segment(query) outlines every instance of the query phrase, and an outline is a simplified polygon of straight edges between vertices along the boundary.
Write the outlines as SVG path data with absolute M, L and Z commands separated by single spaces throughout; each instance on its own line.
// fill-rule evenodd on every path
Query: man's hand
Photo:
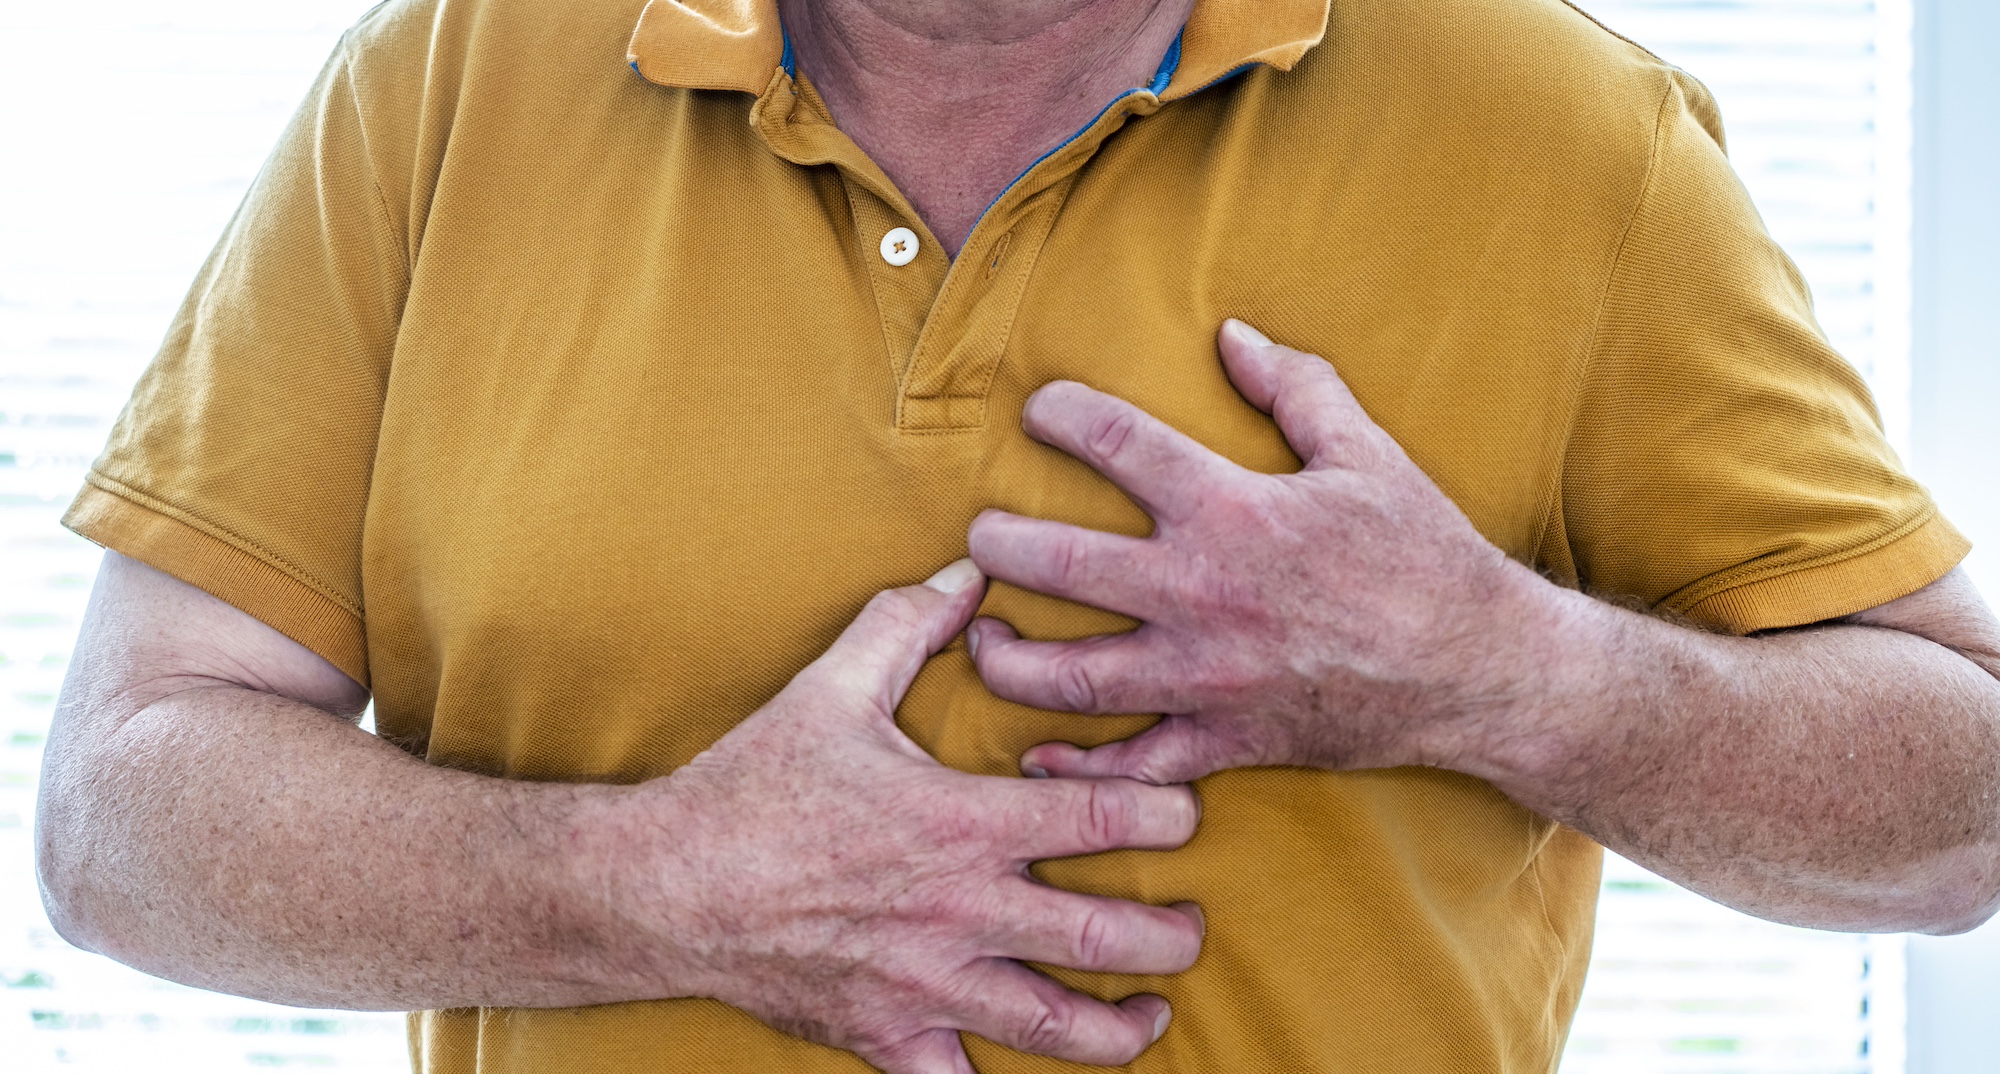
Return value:
M 1689 629 L 1556 587 L 1495 549 L 1362 410 L 1324 360 L 1278 346 L 1234 321 L 1221 333 L 1222 360 L 1239 391 L 1274 418 L 1305 465 L 1298 474 L 1267 476 L 1239 468 L 1126 403 L 1073 383 L 1049 384 L 1028 401 L 1027 433 L 1088 463 L 1132 495 L 1157 524 L 1142 540 L 988 511 L 971 528 L 972 558 L 994 578 L 1139 618 L 1137 631 L 1064 643 L 1025 642 L 1001 622 L 979 619 L 967 635 L 983 680 L 998 695 L 1040 707 L 1095 713 L 1165 713 L 1161 723 L 1130 739 L 1085 751 L 1059 742 L 1033 747 L 1021 761 L 1029 774 L 1181 783 L 1227 767 L 1293 764 L 1333 769 L 1432 764 L 1486 780 L 1523 807 L 1579 830 L 1653 870 L 1740 910 L 1795 924 L 1852 931 L 1962 931 L 1994 914 L 2000 895 L 2000 625 L 1956 570 L 1920 591 L 1834 623 L 1737 639 Z
M 985 587 L 972 563 L 960 560 L 924 585 L 881 593 L 831 648 L 772 701 L 676 774 L 647 788 L 633 815 L 672 817 L 671 857 L 662 877 L 640 874 L 629 902 L 657 916 L 633 921 L 635 931 L 674 937 L 675 963 L 661 975 L 748 1011 L 779 1029 L 853 1051 L 890 1074 L 971 1074 L 957 1031 L 968 1031 L 1015 1049 L 1090 1064 L 1126 1064 L 1158 1038 L 1170 1015 L 1164 998 L 1140 994 L 1113 1005 L 1081 995 L 1022 965 L 1022 960 L 1113 973 L 1173 974 L 1191 967 L 1200 949 L 1202 915 L 1191 905 L 1163 908 L 1063 891 L 1038 882 L 1026 870 L 1035 860 L 1127 848 L 1172 849 L 1192 837 L 1199 811 L 1191 791 L 1117 779 L 1032 781 L 966 775 L 938 764 L 895 727 L 894 710 L 928 656 L 944 647 L 969 621 Z
M 980 619 L 969 634 L 979 672 L 996 695 L 1038 707 L 1090 713 L 1166 713 L 1159 725 L 1131 739 L 1086 752 L 1060 743 L 1036 747 L 1022 762 L 1031 774 L 1127 776 L 1167 785 L 1238 766 L 1382 767 L 1433 760 L 1448 724 L 1491 708 L 1515 692 L 1515 660 L 1500 650 L 1535 610 L 1533 587 L 1551 588 L 1496 549 L 1366 415 L 1325 360 L 1271 344 L 1248 326 L 1231 320 L 1221 334 L 1221 354 L 1230 378 L 1251 403 L 1272 414 L 1305 467 L 1295 475 L 1265 475 L 1239 467 L 1124 401 L 1071 382 L 1049 384 L 1030 398 L 1022 420 L 1029 435 L 1079 458 L 1110 478 L 1155 519 L 1156 533 L 1142 540 L 989 510 L 976 520 L 969 535 L 973 559 L 994 578 L 1141 619 L 1137 631 L 1072 643 L 1025 642 L 1001 621 Z
M 1162 997 L 1141 994 L 1110 1005 L 1065 989 L 1021 963 L 1160 975 L 1188 969 L 1201 948 L 1201 913 L 1191 905 L 1162 908 L 1056 890 L 1026 872 L 1032 860 L 1124 848 L 1175 848 L 1191 837 L 1200 812 L 1191 790 L 1119 780 L 1037 781 L 972 776 L 940 766 L 897 730 L 892 713 L 921 665 L 965 626 L 985 586 L 976 568 L 962 560 L 923 585 L 880 593 L 826 654 L 712 748 L 670 775 L 631 786 L 505 779 L 431 765 L 354 726 L 368 693 L 312 651 L 211 595 L 114 553 L 101 573 L 48 749 L 38 820 L 39 874 L 53 923 L 72 941 L 171 980 L 295 1005 L 400 1010 L 469 1007 L 564 1007 L 696 996 L 720 998 L 785 1029 L 852 1050 L 892 1074 L 970 1074 L 956 1032 L 966 1030 L 1015 1048 L 1087 1063 L 1124 1064 L 1153 1042 L 1170 1014 Z

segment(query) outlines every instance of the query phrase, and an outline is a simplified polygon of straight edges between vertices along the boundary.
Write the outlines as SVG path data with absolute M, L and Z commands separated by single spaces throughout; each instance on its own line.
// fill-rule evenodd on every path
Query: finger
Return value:
M 974 520 L 967 535 L 972 559 L 990 576 L 1026 588 L 1138 618 L 1150 619 L 1163 603 L 1158 578 L 1166 553 L 1154 542 L 987 509 Z
M 1131 974 L 1177 974 L 1193 966 L 1200 953 L 1204 928 L 1199 909 L 1154 906 L 1061 890 L 1024 879 L 1017 882 L 1018 891 L 1009 891 L 1001 921 L 995 922 L 994 955 L 1085 971 Z
M 1043 743 L 1025 752 L 1020 763 L 1024 773 L 1068 780 L 1095 780 L 1119 778 L 1164 786 L 1186 784 L 1217 771 L 1259 763 L 1256 755 L 1243 744 L 1226 742 L 1202 731 L 1196 718 L 1171 714 L 1149 729 L 1128 739 L 1087 750 L 1067 743 Z
M 1372 444 L 1377 436 L 1386 437 L 1362 409 L 1329 362 L 1319 357 L 1275 344 L 1243 321 L 1226 320 L 1219 334 L 1219 348 L 1228 377 L 1249 402 L 1273 416 L 1293 450 L 1310 469 L 1337 464 L 1353 452 Z
M 815 681 L 855 692 L 872 699 L 892 712 L 929 656 L 942 649 L 968 624 L 984 592 L 984 577 L 968 558 L 947 566 L 922 584 L 884 591 L 876 595 L 829 649 L 814 663 Z
M 1125 779 L 1064 779 L 1027 781 L 1005 780 L 996 785 L 1003 798 L 991 811 L 1008 830 L 1000 836 L 1007 849 L 1024 861 L 1098 853 L 1116 849 L 1172 850 L 1184 844 L 1193 836 L 1200 819 L 1200 802 L 1192 790 L 1184 786 L 1162 786 Z
M 957 1031 L 948 1029 L 927 1030 L 888 1047 L 870 1050 L 861 1057 L 886 1074 L 977 1074 L 965 1052 Z
M 1111 1004 L 1084 996 L 1016 962 L 996 958 L 985 964 L 965 1015 L 963 1028 L 998 1044 L 1020 1051 L 1089 1065 L 1114 1066 L 1131 1062 L 1164 1033 L 1171 1016 L 1166 999 L 1145 993 Z
M 1145 631 L 1097 636 L 1069 642 L 1024 642 L 1008 624 L 983 616 L 968 629 L 968 645 L 982 680 L 993 694 L 1015 702 L 1049 710 L 1093 714 L 1154 712 L 1173 708 L 1170 691 L 1164 690 Z
M 1237 472 L 1237 466 L 1129 402 L 1074 382 L 1059 381 L 1043 386 L 1028 399 L 1023 411 L 1023 428 L 1031 437 L 1076 457 L 1107 477 L 1156 519 L 1179 519 L 1198 501 L 1201 485 Z

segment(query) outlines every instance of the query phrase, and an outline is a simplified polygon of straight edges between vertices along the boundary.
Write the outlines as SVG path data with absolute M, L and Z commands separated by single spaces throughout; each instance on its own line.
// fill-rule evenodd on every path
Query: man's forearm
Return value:
M 560 1006 L 634 998 L 634 981 L 620 979 L 603 892 L 590 882 L 600 853 L 593 833 L 604 832 L 620 788 L 516 782 L 435 768 L 310 705 L 236 686 L 218 685 L 186 689 L 126 715 L 108 711 L 66 713 L 52 742 L 39 822 L 42 872 L 55 925 L 74 942 L 175 980 L 286 1003 L 366 1009 L 413 1009 L 473 1005 Z
M 1192 905 L 1161 907 L 1052 889 L 1027 876 L 1030 862 L 1129 849 L 1172 850 L 1192 837 L 1200 810 L 1191 791 L 1124 781 L 1034 781 L 970 775 L 941 766 L 899 731 L 893 713 L 924 664 L 966 627 L 986 589 L 970 561 L 950 564 L 921 584 L 878 593 L 826 651 L 770 700 L 672 775 L 626 787 L 522 783 L 433 768 L 336 717 L 362 709 L 363 687 L 328 661 L 229 604 L 137 562 L 109 553 L 92 597 L 44 762 L 38 862 L 51 917 L 71 940 L 176 980 L 287 1002 L 351 1007 L 556 1006 L 700 996 L 724 1001 L 770 1024 L 851 1051 L 890 1074 L 968 1069 L 961 1032 L 1039 1055 L 1098 1065 L 1126 1064 L 1157 1040 L 1172 1016 L 1165 998 L 1141 992 L 1113 1005 L 1065 988 L 1022 962 L 1100 973 L 1170 975 L 1191 967 L 1201 950 L 1202 913 Z
M 1974 659 L 1902 630 L 1845 624 L 1746 638 L 1718 637 L 1565 593 L 1542 665 L 1555 670 L 1552 702 L 1503 722 L 1446 763 L 1493 782 L 1521 804 L 1572 826 L 1655 871 L 1745 911 L 1801 925 L 1854 930 L 1954 931 L 1979 923 L 2000 895 L 2000 682 Z

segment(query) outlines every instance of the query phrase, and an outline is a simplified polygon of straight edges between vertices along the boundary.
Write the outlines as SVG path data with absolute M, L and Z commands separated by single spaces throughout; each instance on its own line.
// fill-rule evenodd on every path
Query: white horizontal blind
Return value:
M 205 255 L 338 37 L 375 0 L 100 0 L 82 3 L 0 2 L 0 273 L 0 1070 L 10 1074 L 210 1074 L 283 1068 L 387 1073 L 409 1069 L 401 1016 L 305 1011 L 221 996 L 164 982 L 67 946 L 47 925 L 33 880 L 30 829 L 42 743 L 99 553 L 61 529 L 56 522 Z
M 1906 451 L 1909 414 L 1911 0 L 1578 0 L 1597 19 L 1699 78 L 1718 98 L 1727 130 L 1730 156 L 1773 233 L 1798 264 L 1813 289 L 1818 316 L 1832 343 L 1864 373 L 1876 395 L 1893 443 Z
M 1906 453 L 1909 417 L 1909 174 L 1910 12 L 1907 0 L 1580 0 L 1586 11 L 1696 76 L 1714 92 L 1722 108 L 1732 159 L 1774 234 L 1800 266 L 1813 290 L 1819 318 L 1833 344 L 1862 370 L 1875 393 L 1893 443 Z M 1593 966 L 1563 1068 L 1564 1074 L 1895 1074 L 1903 1072 L 1903 948 L 1901 940 L 1819 933 L 1767 924 L 1715 905 L 1615 857 L 1608 859 Z
M 1901 938 L 1856 936 L 1779 926 L 1740 914 L 1673 885 L 1616 856 L 1607 856 L 1595 949 L 1583 1000 L 1563 1063 L 1562 1074 L 1904 1074 L 1904 965 Z

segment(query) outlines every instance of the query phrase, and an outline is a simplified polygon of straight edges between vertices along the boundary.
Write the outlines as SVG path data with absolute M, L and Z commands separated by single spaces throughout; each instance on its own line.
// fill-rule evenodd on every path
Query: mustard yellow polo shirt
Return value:
M 1275 472 L 1297 466 L 1282 438 L 1224 379 L 1212 340 L 1230 315 L 1334 362 L 1366 408 L 1498 546 L 1556 579 L 1740 632 L 1818 621 L 1889 601 L 1939 578 L 1967 549 L 1886 447 L 1864 386 L 1817 329 L 1801 278 L 1766 234 L 1726 160 L 1712 99 L 1683 74 L 1552 0 L 1201 0 L 1159 72 L 1030 169 L 986 213 L 955 263 L 793 71 L 772 0 L 390 1 L 349 33 L 213 255 L 67 519 L 78 532 L 198 585 L 280 629 L 372 687 L 381 733 L 437 763 L 518 779 L 624 782 L 669 774 L 781 689 L 880 588 L 914 582 L 965 551 L 966 524 L 985 506 L 1139 534 L 1148 520 L 1103 479 L 1018 431 L 1023 399 L 1052 378 L 1075 378 L 1129 399 L 1243 464 Z M 1205 824 L 1186 849 L 1047 862 L 1046 878 L 1080 890 L 1206 907 L 1209 939 L 1193 970 L 1161 979 L 1058 974 L 1095 994 L 1165 993 L 1178 1016 L 1133 1071 L 1546 1072 L 1558 1057 L 1587 963 L 1599 850 L 1473 779 L 1445 772 L 1256 769 L 1204 779 Z M 863 1071 L 851 1055 L 785 1037 L 714 1001 L 665 1001 L 552 1011 L 452 1010 L 414 1016 L 413 1051 L 421 1071 L 693 1074 Z M 1000 775 L 1041 740 L 1108 741 L 1145 725 L 1036 711 L 995 700 L 956 646 L 928 665 L 899 717 L 945 764 Z M 987 609 L 1046 639 L 1121 628 L 1117 617 L 998 586 Z M 1073 1069 L 968 1040 L 986 1074 Z M 898 226 L 918 236 L 915 260 L 892 265 L 881 239 Z

